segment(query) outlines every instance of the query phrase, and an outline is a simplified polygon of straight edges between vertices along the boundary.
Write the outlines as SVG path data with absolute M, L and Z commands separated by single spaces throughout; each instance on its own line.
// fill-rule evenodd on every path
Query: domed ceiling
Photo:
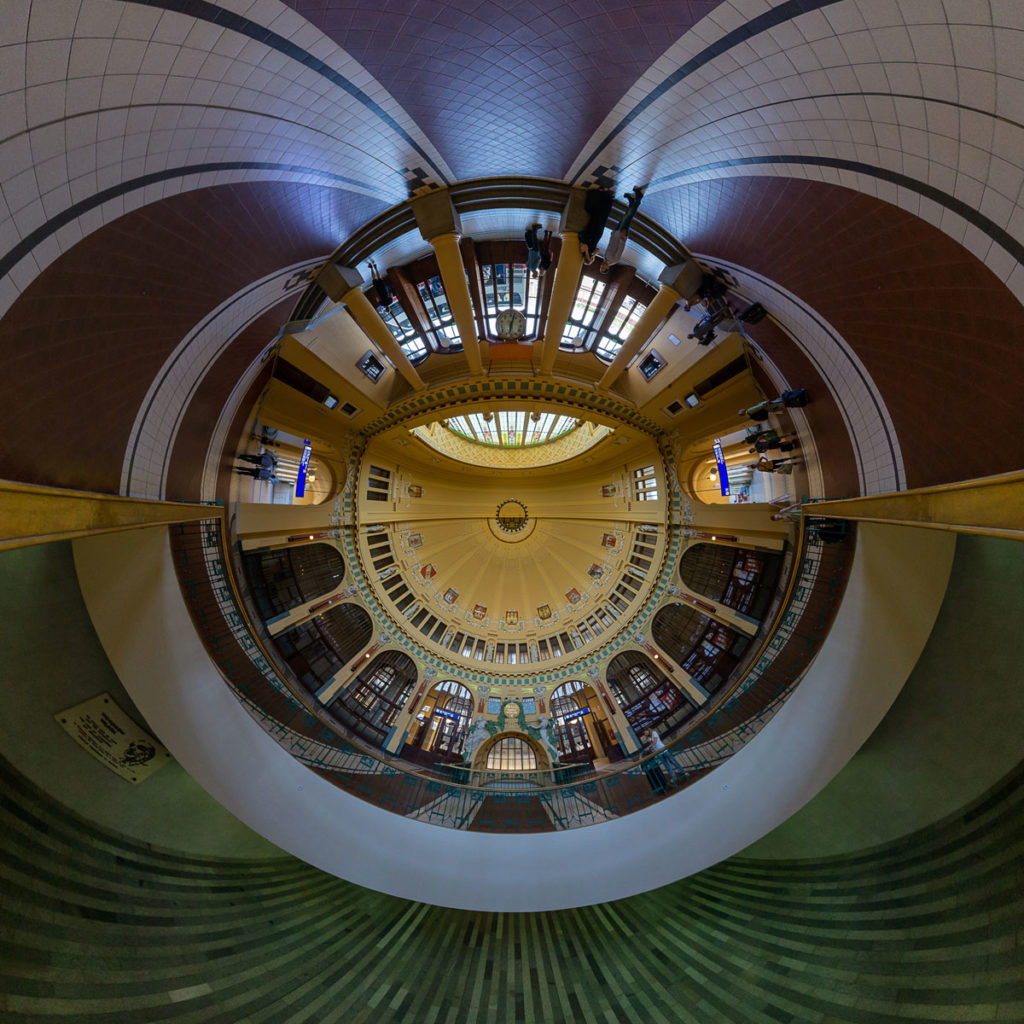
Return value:
M 453 455 L 439 460 L 422 428 L 413 428 L 410 445 L 398 432 L 368 444 L 360 460 L 357 509 L 364 575 L 398 627 L 446 658 L 506 667 L 567 658 L 613 636 L 642 606 L 660 572 L 666 533 L 666 484 L 660 451 L 653 439 L 629 428 L 618 431 L 554 412 L 538 412 L 544 423 L 563 425 L 553 440 L 527 447 L 486 445 L 464 440 L 484 456 L 480 465 Z M 558 465 L 501 466 L 503 456 L 542 456 L 546 448 L 562 452 Z M 507 421 L 499 407 L 463 415 L 464 422 Z M 565 451 L 565 441 L 586 434 L 586 444 Z M 643 472 L 644 500 L 638 500 L 637 472 Z

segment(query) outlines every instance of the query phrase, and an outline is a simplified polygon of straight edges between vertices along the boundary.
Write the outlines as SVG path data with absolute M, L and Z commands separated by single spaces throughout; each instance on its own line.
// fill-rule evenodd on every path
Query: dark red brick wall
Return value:
M 911 487 L 1006 472 L 1024 466 L 1024 433 L 1018 424 L 1024 400 L 1024 308 L 989 269 L 950 237 L 914 215 L 869 196 L 829 184 L 761 177 L 704 181 L 646 201 L 650 214 L 663 220 L 691 249 L 746 266 L 789 289 L 831 322 L 857 353 L 879 388 L 895 424 Z M 767 337 L 764 348 L 780 365 L 788 358 L 783 337 Z
M 249 183 L 208 188 L 165 199 L 128 214 L 89 235 L 38 276 L 0 323 L 0 478 L 117 493 L 126 441 L 143 397 L 167 356 L 192 328 L 232 294 L 280 268 L 325 255 L 382 206 L 378 201 L 324 187 L 283 183 Z M 263 320 L 268 342 L 279 325 Z

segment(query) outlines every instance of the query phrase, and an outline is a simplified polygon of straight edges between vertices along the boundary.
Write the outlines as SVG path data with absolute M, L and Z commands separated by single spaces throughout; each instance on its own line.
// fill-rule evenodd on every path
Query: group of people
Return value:
M 247 475 L 260 480 L 274 480 L 277 463 L 277 458 L 263 448 L 258 454 L 244 453 L 237 455 L 238 460 L 251 464 L 244 467 L 235 466 L 235 472 L 240 475 Z
M 527 250 L 527 272 L 532 278 L 537 278 L 544 274 L 550 267 L 552 263 L 552 257 L 551 242 L 552 234 L 550 230 L 545 230 L 542 238 L 537 234 L 543 225 L 538 222 L 533 224 L 525 230 L 525 239 Z
M 800 447 L 795 431 L 780 435 L 775 429 L 762 429 L 760 424 L 768 420 L 769 416 L 786 408 L 804 407 L 809 399 L 805 388 L 785 390 L 777 398 L 768 399 L 739 411 L 739 415 L 746 416 L 759 425 L 747 434 L 747 440 L 753 444 L 748 453 L 761 456 L 753 467 L 756 472 L 790 475 L 799 460 L 786 454 Z M 776 450 L 785 454 L 781 457 L 770 457 L 769 453 Z

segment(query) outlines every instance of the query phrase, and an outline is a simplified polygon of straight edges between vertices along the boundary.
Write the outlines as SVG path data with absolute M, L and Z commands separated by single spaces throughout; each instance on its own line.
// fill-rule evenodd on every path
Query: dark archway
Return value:
M 272 550 L 264 549 L 247 553 L 243 556 L 243 563 L 251 594 L 263 619 L 270 620 L 335 589 L 343 582 L 345 575 L 345 562 L 337 548 L 328 543 L 313 543 Z
M 417 673 L 415 664 L 409 656 L 399 651 L 385 651 L 369 662 L 352 681 L 328 706 L 328 713 L 354 732 L 375 746 L 383 747 L 394 723 L 408 700 L 416 681 Z
M 638 651 L 626 651 L 613 658 L 607 669 L 608 685 L 616 701 L 622 708 L 631 727 L 638 737 L 648 727 L 657 727 L 663 735 L 670 733 L 695 712 L 696 708 L 669 677 L 645 653 Z

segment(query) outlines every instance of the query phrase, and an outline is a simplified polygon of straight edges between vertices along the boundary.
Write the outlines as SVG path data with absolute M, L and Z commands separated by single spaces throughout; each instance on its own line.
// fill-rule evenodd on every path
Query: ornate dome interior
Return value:
M 0 1007 L 14 1019 L 100 1020 L 115 1004 L 126 1020 L 438 1020 L 459 1001 L 440 965 L 466 990 L 465 1020 L 689 1020 L 734 1022 L 1019 1019 L 1021 894 L 1008 865 L 1020 846 L 1019 658 L 1011 642 L 1024 612 L 1022 382 L 1024 378 L 1024 15 L 1013 0 L 657 0 L 643 5 L 297 0 L 29 0 L 5 10 L 0 117 L 0 291 L 5 685 L 2 689 L 3 896 L 11 921 Z M 501 977 L 493 1000 L 472 979 Z

